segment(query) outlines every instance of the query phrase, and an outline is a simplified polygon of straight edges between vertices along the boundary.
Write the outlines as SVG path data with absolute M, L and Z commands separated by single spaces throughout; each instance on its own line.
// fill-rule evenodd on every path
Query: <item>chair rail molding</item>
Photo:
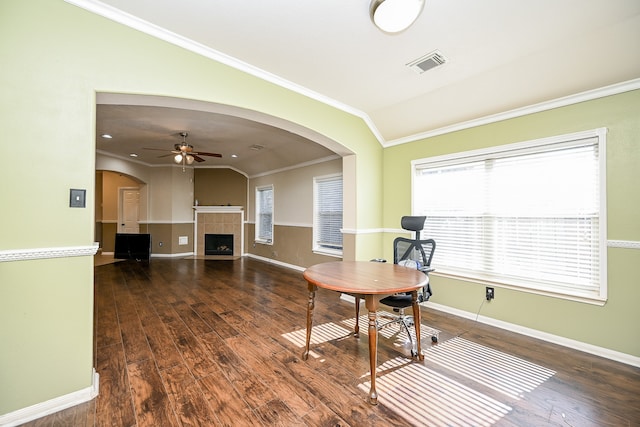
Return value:
M 616 240 L 608 240 L 607 242 L 607 246 L 610 247 L 620 248 L 635 249 L 640 249 L 640 241 L 617 240 Z
M 90 246 L 74 246 L 60 247 L 40 248 L 18 249 L 4 250 L 0 251 L 0 262 L 4 262 L 30 260 L 41 259 L 61 258 L 83 256 L 92 256 L 96 254 L 99 248 L 99 243 L 94 241 L 94 244 Z

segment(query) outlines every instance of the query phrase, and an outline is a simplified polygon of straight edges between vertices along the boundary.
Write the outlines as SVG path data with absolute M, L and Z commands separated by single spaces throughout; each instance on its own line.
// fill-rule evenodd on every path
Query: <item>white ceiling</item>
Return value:
M 398 35 L 388 35 L 375 28 L 369 18 L 370 0 L 332 0 L 312 1 L 290 0 L 253 1 L 193 0 L 67 0 L 80 6 L 257 75 L 363 117 L 384 146 L 415 139 L 452 126 L 602 88 L 632 82 L 637 89 L 640 72 L 640 0 L 428 0 L 421 15 L 412 27 Z M 406 64 L 437 49 L 448 59 L 444 65 L 421 74 L 409 69 Z M 238 128 L 237 138 L 255 137 L 242 132 L 242 126 L 256 126 L 220 116 L 220 123 L 227 121 L 228 143 L 234 138 L 232 129 Z M 104 115 L 122 115 L 123 109 L 107 108 Z M 142 131 L 130 124 L 131 137 L 142 137 Z M 288 165 L 276 161 L 262 171 Z M 195 149 L 212 152 L 215 148 L 200 148 L 193 133 Z M 236 139 L 239 144 L 256 144 L 255 140 Z M 223 145 L 217 149 L 225 156 L 232 153 Z M 315 156 L 323 157 L 331 153 L 321 149 Z M 126 114 L 149 113 L 129 109 Z M 103 125 L 99 109 L 98 126 Z

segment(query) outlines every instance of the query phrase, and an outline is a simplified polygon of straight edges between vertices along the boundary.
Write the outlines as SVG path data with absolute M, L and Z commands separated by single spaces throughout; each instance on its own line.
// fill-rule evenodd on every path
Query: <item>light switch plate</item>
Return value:
M 82 189 L 70 189 L 70 207 L 76 207 L 85 208 L 86 202 L 86 190 Z

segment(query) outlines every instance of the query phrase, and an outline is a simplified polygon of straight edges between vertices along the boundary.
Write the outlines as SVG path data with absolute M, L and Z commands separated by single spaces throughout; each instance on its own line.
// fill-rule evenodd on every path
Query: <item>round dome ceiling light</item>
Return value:
M 372 21 L 378 28 L 384 32 L 392 34 L 402 32 L 411 26 L 419 16 L 425 4 L 425 0 L 373 0 L 370 7 L 370 13 Z

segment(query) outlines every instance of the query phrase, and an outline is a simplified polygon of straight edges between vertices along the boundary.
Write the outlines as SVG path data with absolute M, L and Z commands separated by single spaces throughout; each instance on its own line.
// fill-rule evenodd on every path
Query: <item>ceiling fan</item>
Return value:
M 159 157 L 164 157 L 174 155 L 174 162 L 178 164 L 182 164 L 183 170 L 185 170 L 185 165 L 191 165 L 194 161 L 201 162 L 206 160 L 200 156 L 221 157 L 223 156 L 221 154 L 198 151 L 199 152 L 194 151 L 194 147 L 186 142 L 186 137 L 188 136 L 188 132 L 180 132 L 179 134 L 182 138 L 182 142 L 174 145 L 174 149 L 170 153 Z M 159 150 L 166 151 L 162 149 L 150 148 L 145 147 L 144 149 L 151 150 Z

